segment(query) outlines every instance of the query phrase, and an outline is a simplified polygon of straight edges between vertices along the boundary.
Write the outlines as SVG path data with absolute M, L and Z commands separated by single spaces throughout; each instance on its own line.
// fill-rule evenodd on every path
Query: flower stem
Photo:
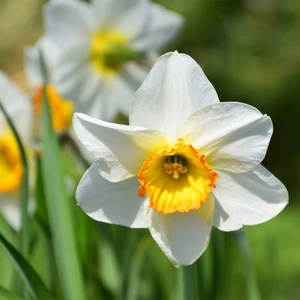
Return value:
M 182 271 L 184 296 L 184 300 L 191 300 L 198 299 L 198 282 L 197 277 L 196 264 L 192 264 L 194 265 L 186 266 L 182 267 Z
M 245 272 L 246 278 L 246 289 L 249 300 L 250 299 L 260 300 L 260 295 L 256 280 L 254 268 L 252 259 L 251 254 L 251 250 L 250 248 L 243 229 L 239 229 L 241 230 L 235 231 L 232 233 L 237 243 L 239 244 L 242 255 L 244 260 L 245 268 L 248 272 Z

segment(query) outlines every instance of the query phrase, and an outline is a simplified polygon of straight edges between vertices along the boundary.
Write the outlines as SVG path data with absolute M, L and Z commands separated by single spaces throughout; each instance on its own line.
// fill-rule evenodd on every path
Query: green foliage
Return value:
M 75 229 L 69 202 L 66 196 L 60 160 L 59 149 L 56 135 L 52 127 L 51 119 L 48 105 L 46 92 L 44 91 L 43 111 L 42 122 L 42 156 L 41 165 L 43 182 L 47 209 L 48 213 L 50 230 L 53 238 L 54 248 L 59 276 L 62 282 L 62 287 L 64 292 L 65 298 L 72 299 L 85 299 L 84 285 L 83 285 L 80 265 L 75 236 Z
M 10 291 L 0 286 L 0 300 L 19 300 L 22 298 L 20 298 L 16 295 Z
M 19 275 L 24 281 L 30 290 L 35 299 L 53 299 L 53 298 L 44 285 L 40 278 L 37 274 L 20 253 L 7 241 L 0 232 L 0 242 L 3 247 L 12 261 Z

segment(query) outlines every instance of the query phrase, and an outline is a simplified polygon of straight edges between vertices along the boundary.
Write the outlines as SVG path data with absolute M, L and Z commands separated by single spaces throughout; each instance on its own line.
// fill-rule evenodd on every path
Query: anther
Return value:
M 178 179 L 180 176 L 180 174 L 184 174 L 187 172 L 186 161 L 184 157 L 177 155 L 173 155 L 175 156 L 168 156 L 165 161 L 167 162 L 164 164 L 165 172 L 169 175 L 173 175 L 174 180 L 175 179 Z

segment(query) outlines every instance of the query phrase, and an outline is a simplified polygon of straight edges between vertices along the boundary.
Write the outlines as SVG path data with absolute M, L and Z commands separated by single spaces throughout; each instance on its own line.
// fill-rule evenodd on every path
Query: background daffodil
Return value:
M 54 42 L 59 50 L 57 59 L 53 67 L 52 77 L 54 85 L 62 96 L 75 102 L 76 111 L 82 112 L 106 120 L 111 120 L 119 113 L 128 114 L 132 97 L 148 73 L 153 61 L 151 57 L 156 56 L 157 51 L 163 47 L 175 37 L 183 22 L 181 16 L 147 0 L 94 0 L 89 3 L 79 1 L 53 0 L 46 4 L 44 12 L 46 37 Z
M 20 191 L 23 173 L 23 167 L 20 153 L 17 142 L 12 131 L 9 126 L 2 112 L 0 112 L 0 199 L 0 210 L 7 221 L 14 229 L 18 230 L 21 224 L 20 201 Z M 4 73 L 0 72 L 0 100 L 6 111 L 14 123 L 25 149 L 30 169 L 30 178 L 32 183 L 34 176 L 33 168 L 34 162 L 33 151 L 31 147 L 32 139 L 32 108 L 30 99 L 13 85 Z M 34 206 L 32 199 L 29 203 L 29 211 L 33 212 Z
M 175 266 L 192 264 L 205 250 L 208 245 L 212 225 L 223 231 L 235 230 L 245 225 L 252 225 L 264 222 L 278 214 L 288 202 L 288 194 L 283 184 L 260 164 L 266 153 L 273 129 L 271 119 L 251 106 L 236 102 L 220 102 L 214 89 L 196 62 L 189 56 L 175 52 L 163 55 L 156 63 L 146 80 L 135 95 L 130 115 L 130 126 L 107 123 L 82 114 L 76 114 L 74 118 L 74 128 L 79 138 L 85 146 L 94 156 L 95 162 L 83 177 L 78 187 L 77 194 L 78 203 L 87 214 L 98 221 L 120 224 L 131 227 L 148 228 L 158 245 Z
M 43 92 L 43 88 L 46 87 L 47 97 L 49 103 L 53 126 L 57 134 L 65 137 L 67 133 L 76 144 L 81 154 L 88 163 L 92 163 L 92 157 L 86 150 L 79 141 L 72 128 L 72 118 L 74 110 L 74 104 L 71 100 L 63 98 L 58 92 L 57 88 L 52 80 L 52 70 L 58 55 L 58 49 L 55 43 L 50 39 L 43 35 L 38 41 L 35 46 L 27 46 L 25 50 L 25 65 L 26 73 L 31 92 L 31 97 L 34 109 L 35 131 L 35 135 L 40 138 L 40 121 L 42 113 Z M 42 72 L 41 59 L 44 60 L 48 83 L 45 83 L 45 76 Z

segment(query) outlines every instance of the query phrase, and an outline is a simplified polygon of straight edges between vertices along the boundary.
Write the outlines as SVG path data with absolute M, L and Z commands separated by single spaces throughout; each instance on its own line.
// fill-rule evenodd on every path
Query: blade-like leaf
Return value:
M 1 286 L 0 287 L 0 300 L 22 300 L 19 297 L 10 291 Z
M 29 176 L 28 163 L 25 151 L 19 135 L 16 129 L 12 120 L 6 111 L 0 100 L 0 109 L 3 113 L 12 131 L 17 142 L 21 157 L 23 168 L 23 174 L 21 188 L 21 225 L 22 223 L 21 230 L 20 249 L 23 255 L 27 258 L 29 249 L 28 218 L 28 210 L 29 188 Z M 28 300 L 28 292 L 25 287 L 22 292 L 24 300 Z
M 21 156 L 23 167 L 23 176 L 21 190 L 21 202 L 22 220 L 21 243 L 21 251 L 26 258 L 28 254 L 28 222 L 27 218 L 28 206 L 29 190 L 28 164 L 25 151 L 18 133 L 14 125 L 12 120 L 6 111 L 0 100 L 0 109 L 3 113 L 12 131 L 17 142 L 18 146 Z
M 35 271 L 18 251 L 4 238 L 4 237 L 0 232 L 0 242 L 9 256 L 17 271 L 20 276 L 24 281 L 31 292 L 35 299 L 42 299 L 40 300 L 49 299 L 53 299 L 53 297 L 47 289 L 42 281 L 38 275 Z
M 16 246 L 16 237 L 13 230 L 7 222 L 1 212 L 0 213 L 0 224 L 1 232 L 6 239 L 14 246 Z
M 46 203 L 50 225 L 50 229 L 53 237 L 54 247 L 58 270 L 60 275 L 65 296 L 66 299 L 79 299 L 84 300 L 85 297 L 80 266 L 75 237 L 75 230 L 70 207 L 64 186 L 63 178 L 58 145 L 57 138 L 52 126 L 50 112 L 47 99 L 46 91 L 44 88 L 44 95 L 42 119 L 42 157 L 41 159 L 42 173 Z

